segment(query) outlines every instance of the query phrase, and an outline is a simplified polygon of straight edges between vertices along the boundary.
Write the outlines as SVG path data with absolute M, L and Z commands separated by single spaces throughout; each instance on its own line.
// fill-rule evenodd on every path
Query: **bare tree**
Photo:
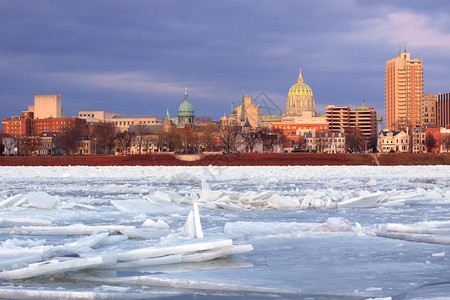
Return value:
M 241 135 L 244 141 L 245 147 L 250 153 L 252 153 L 256 145 L 261 139 L 261 131 L 257 130 L 258 131 L 251 130 L 250 131 L 246 131 L 241 133 Z
M 350 127 L 346 132 L 346 148 L 351 151 L 358 151 L 362 149 L 363 147 L 363 139 L 360 132 L 360 129 L 356 127 Z
M 11 155 L 11 154 L 17 146 L 17 140 L 14 138 L 10 137 L 6 137 L 4 138 L 3 139 L 4 151 L 5 156 L 7 156 Z M 1 151 L 0 153 L 2 153 Z
M 141 153 L 142 155 L 142 148 L 144 141 L 145 136 L 147 136 L 150 132 L 150 131 L 147 125 L 136 125 L 132 127 L 132 131 L 134 134 L 134 142 L 138 149 L 140 155 Z
M 21 150 L 21 154 L 26 155 L 30 155 L 36 154 L 36 152 L 39 148 L 41 145 L 41 141 L 39 137 L 29 136 L 25 136 L 20 139 Z
M 437 142 L 436 138 L 434 136 L 431 132 L 426 133 L 425 144 L 427 148 L 427 152 L 431 152 L 431 149 L 436 146 Z
M 146 153 L 148 154 L 152 149 L 155 144 L 156 146 L 155 139 L 155 135 L 151 134 L 148 134 L 143 137 L 143 143 L 142 145 L 145 150 Z
M 220 132 L 219 136 L 223 146 L 222 148 L 225 153 L 230 153 L 235 151 L 236 147 L 236 141 L 239 133 L 239 129 L 238 126 L 226 126 L 221 129 Z
M 81 140 L 83 137 L 81 132 L 78 128 L 72 127 L 65 127 L 61 129 L 61 133 L 58 137 L 62 146 L 63 149 L 70 155 L 74 155 L 77 151 L 80 144 Z
M 450 148 L 450 134 L 443 134 L 442 137 L 442 144 L 444 147 L 446 152 L 449 152 Z
M 103 154 L 108 155 L 114 145 L 114 142 L 116 134 L 116 129 L 114 123 L 109 123 L 103 122 L 101 123 L 96 123 L 94 126 L 93 133 L 92 133 L 96 141 L 95 141 L 99 147 L 103 150 Z
M 270 128 L 265 127 L 261 129 L 261 140 L 264 148 L 270 153 L 274 152 L 273 151 L 274 146 L 283 144 L 283 135 L 281 131 L 275 130 L 270 129 Z
M 181 132 L 178 128 L 171 128 L 167 135 L 168 141 L 169 149 L 173 149 L 174 152 L 179 151 L 186 147 L 185 143 L 186 137 L 186 135 Z
M 194 134 L 198 137 L 194 140 L 196 140 L 198 148 L 201 148 L 207 151 L 210 151 L 214 149 L 214 146 L 217 140 L 219 132 L 219 130 L 218 126 L 214 123 L 210 123 L 205 126 L 195 128 Z
M 163 130 L 159 130 L 153 133 L 155 134 L 151 136 L 153 144 L 155 145 L 159 152 L 160 152 L 165 148 L 163 147 L 168 146 L 168 133 Z
M 117 133 L 115 137 L 115 141 L 117 152 L 123 154 L 121 155 L 126 155 L 128 151 L 131 146 L 133 140 L 134 134 L 127 131 L 123 132 L 121 132 Z

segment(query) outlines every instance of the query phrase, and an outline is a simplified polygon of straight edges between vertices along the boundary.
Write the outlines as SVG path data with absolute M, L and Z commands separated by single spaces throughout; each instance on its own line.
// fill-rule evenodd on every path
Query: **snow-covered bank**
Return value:
M 329 295 L 333 298 L 349 298 L 392 297 L 418 290 L 433 282 L 437 284 L 450 276 L 448 257 L 450 240 L 450 168 L 446 166 L 390 167 L 209 167 L 0 167 L 0 279 L 4 288 L 0 288 L 0 297 L 12 298 L 27 295 L 37 298 L 62 296 L 75 298 L 84 293 L 90 297 L 116 298 L 123 291 L 123 298 L 145 298 L 158 293 L 193 293 L 197 291 L 229 295 L 251 293 L 266 295 Z M 447 293 L 443 284 L 442 296 Z

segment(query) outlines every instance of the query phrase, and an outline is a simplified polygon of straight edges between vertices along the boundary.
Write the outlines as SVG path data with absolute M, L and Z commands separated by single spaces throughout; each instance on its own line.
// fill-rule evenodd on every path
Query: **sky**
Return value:
M 34 103 L 34 95 L 60 94 L 67 118 L 78 115 L 78 111 L 102 110 L 133 115 L 148 115 L 164 118 L 168 107 L 171 117 L 176 117 L 178 106 L 183 102 L 185 85 L 197 116 L 209 116 L 217 120 L 241 102 L 243 90 L 246 96 L 253 97 L 257 105 L 261 105 L 263 114 L 284 113 L 289 89 L 297 80 L 300 68 L 305 82 L 313 90 L 317 113 L 324 113 L 326 105 L 347 105 L 354 108 L 363 102 L 384 117 L 384 81 L 385 61 L 397 56 L 400 47 L 411 53 L 411 58 L 422 58 L 424 69 L 424 92 L 437 93 L 450 92 L 450 1 L 321 0 L 313 1 L 285 0 L 208 1 L 94 0 L 68 1 L 0 0 L 0 119 L 18 115 Z

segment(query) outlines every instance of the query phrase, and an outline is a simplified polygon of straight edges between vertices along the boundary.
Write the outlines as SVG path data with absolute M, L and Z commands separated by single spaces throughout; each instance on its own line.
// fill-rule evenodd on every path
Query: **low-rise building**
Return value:
M 410 152 L 410 137 L 406 132 L 402 131 L 381 131 L 378 137 L 378 146 L 377 148 L 380 153 L 399 152 Z
M 38 150 L 38 154 L 44 156 L 55 155 L 55 138 L 57 137 L 57 133 L 55 132 L 47 131 L 43 131 L 39 136 L 40 141 L 40 145 Z
M 123 132 L 129 130 L 130 127 L 134 125 L 152 125 L 163 126 L 163 121 L 161 118 L 150 116 L 133 116 L 117 115 L 109 119 L 105 119 L 105 122 L 112 123 L 114 124 L 119 132 Z
M 346 153 L 346 133 L 342 132 L 319 132 L 313 131 L 305 134 L 306 142 L 306 150 L 310 152 L 325 153 Z
M 426 130 L 423 128 L 412 128 L 412 133 L 411 131 L 412 137 L 412 152 L 415 153 L 426 153 L 427 151 L 425 143 L 426 135 Z
M 90 139 L 82 139 L 80 142 L 80 144 L 78 150 L 78 154 L 81 155 L 94 155 L 96 150 L 96 148 L 95 141 Z

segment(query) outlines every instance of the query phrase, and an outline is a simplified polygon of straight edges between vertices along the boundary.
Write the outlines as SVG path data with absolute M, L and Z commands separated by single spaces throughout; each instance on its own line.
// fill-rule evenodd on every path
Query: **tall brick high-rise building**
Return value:
M 422 59 L 410 59 L 410 53 L 404 52 L 399 52 L 397 57 L 386 62 L 385 81 L 385 99 L 386 125 L 389 130 L 404 130 L 409 127 L 416 128 L 422 126 L 422 105 L 423 83 L 423 74 Z

